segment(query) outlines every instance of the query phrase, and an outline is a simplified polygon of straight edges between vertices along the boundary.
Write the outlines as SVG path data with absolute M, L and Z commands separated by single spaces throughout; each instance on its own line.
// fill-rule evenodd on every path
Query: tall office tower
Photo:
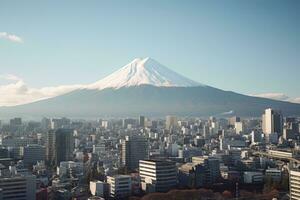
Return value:
M 240 117 L 235 116 L 230 118 L 229 117 L 228 123 L 230 126 L 234 126 L 236 122 L 241 122 Z
M 54 164 L 55 146 L 55 132 L 54 130 L 50 130 L 47 132 L 46 141 L 46 157 L 47 161 L 51 164 Z
M 47 130 L 51 128 L 51 120 L 49 118 L 45 118 L 45 116 L 41 121 L 41 128 L 45 130 Z
M 166 129 L 170 131 L 170 130 L 174 129 L 178 126 L 177 117 L 175 116 L 166 116 Z
M 140 116 L 139 119 L 139 126 L 141 127 L 145 127 L 145 117 L 144 116 Z
M 208 139 L 210 136 L 209 126 L 207 125 L 203 125 L 203 137 L 206 139 Z
M 55 149 L 55 155 L 54 153 L 55 159 L 55 164 L 58 165 L 59 165 L 61 161 L 68 161 L 72 160 L 73 155 L 74 145 L 73 130 L 71 129 L 57 129 L 55 133 L 55 145 L 54 143 Z
M 131 195 L 131 176 L 127 175 L 116 175 L 114 176 L 108 176 L 107 178 L 107 182 L 109 185 L 110 196 L 114 198 L 115 199 L 120 199 L 128 197 Z
M 220 177 L 220 166 L 219 161 L 217 158 L 205 156 L 200 156 L 196 157 L 192 157 L 192 163 L 196 165 L 199 164 L 204 166 L 205 172 L 205 179 L 204 183 L 210 185 L 216 183 Z
M 284 125 L 283 134 L 283 138 L 287 140 L 290 139 L 296 139 L 299 134 L 299 125 L 295 118 L 289 117 L 287 118 L 286 119 Z
M 282 133 L 283 127 L 283 122 L 282 115 L 280 111 L 276 111 L 270 108 L 266 109 L 264 114 L 262 116 L 262 125 L 263 133 L 267 135 L 272 133 L 276 133 L 279 135 L 283 134 Z
M 37 161 L 44 161 L 45 159 L 46 152 L 45 151 L 45 147 L 40 145 L 34 144 L 30 144 L 32 145 L 26 145 L 28 146 L 24 147 L 24 164 L 27 166 L 31 166 L 37 163 Z
M 11 175 L 7 176 L 0 176 L 0 188 L 2 189 L 1 194 L 2 192 L 2 199 L 9 200 L 23 200 L 27 199 L 34 200 L 36 199 L 36 177 L 32 175 Z
M 128 168 L 129 170 L 133 170 L 139 167 L 139 160 L 147 159 L 148 157 L 148 142 L 146 138 L 142 136 L 134 135 L 136 136 L 126 136 L 125 140 L 122 143 L 122 164 Z
M 299 200 L 300 198 L 300 171 L 290 170 L 290 176 L 289 180 L 290 184 L 289 183 L 290 187 L 290 200 Z
M 171 189 L 174 188 L 177 184 L 177 168 L 175 162 L 168 161 L 154 160 L 140 160 L 139 165 L 139 173 L 141 178 L 142 190 L 143 190 L 147 192 L 166 192 Z
M 22 118 L 12 118 L 14 119 L 10 119 L 10 126 L 21 126 L 22 124 Z
M 236 134 L 240 134 L 243 133 L 244 129 L 244 125 L 243 122 L 235 122 L 234 126 L 235 128 Z

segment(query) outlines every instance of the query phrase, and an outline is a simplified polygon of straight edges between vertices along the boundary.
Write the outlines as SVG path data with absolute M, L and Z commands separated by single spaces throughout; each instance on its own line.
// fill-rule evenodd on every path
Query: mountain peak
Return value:
M 181 75 L 162 65 L 158 62 L 150 57 L 144 58 L 136 58 L 128 64 L 118 70 L 110 75 L 101 80 L 94 83 L 89 86 L 90 89 L 96 89 L 113 88 L 117 89 L 123 87 L 127 87 L 143 85 L 151 85 L 159 87 L 185 87 L 198 86 L 203 85 L 187 78 Z

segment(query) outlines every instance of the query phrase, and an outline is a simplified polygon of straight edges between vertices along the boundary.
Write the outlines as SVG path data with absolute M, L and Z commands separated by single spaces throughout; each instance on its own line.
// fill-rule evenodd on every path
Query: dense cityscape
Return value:
M 91 0 L 87 1 L 73 0 L 0 0 L 0 200 L 300 200 L 300 83 L 300 0 L 186 0 Z
M 1 122 L 1 134 L 0 165 L 1 169 L 0 184 L 0 199 L 132 199 L 176 199 L 195 199 L 231 199 L 235 198 L 248 199 L 299 199 L 300 159 L 300 147 L 299 118 L 295 117 L 283 116 L 280 111 L 269 108 L 263 112 L 262 118 L 244 118 L 236 116 L 229 117 L 189 118 L 170 116 L 163 118 L 149 118 L 145 116 L 140 116 L 135 118 L 86 120 L 74 120 L 66 118 L 45 118 L 34 121 L 26 121 L 21 118 L 16 118 Z

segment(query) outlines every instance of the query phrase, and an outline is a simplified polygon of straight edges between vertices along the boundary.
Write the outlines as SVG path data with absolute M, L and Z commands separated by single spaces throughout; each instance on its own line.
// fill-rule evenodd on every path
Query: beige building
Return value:
M 290 170 L 290 199 L 293 200 L 300 200 L 300 171 L 298 171 Z

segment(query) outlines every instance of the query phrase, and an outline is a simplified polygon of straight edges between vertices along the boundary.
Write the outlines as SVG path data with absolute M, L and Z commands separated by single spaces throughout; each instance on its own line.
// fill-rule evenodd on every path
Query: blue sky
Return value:
M 34 1 L 2 0 L 0 4 L 0 73 L 2 77 L 0 84 L 4 85 L 21 80 L 26 87 L 40 88 L 48 86 L 54 86 L 91 83 L 104 77 L 126 64 L 137 57 L 151 57 L 179 73 L 196 81 L 226 90 L 230 90 L 246 94 L 275 93 L 289 99 L 300 97 L 300 86 L 299 82 L 300 70 L 300 1 L 294 0 L 283 0 L 220 1 L 208 0 L 182 1 L 168 0 L 160 1 L 156 0 L 148 1 L 73 1 Z M 9 74 L 16 76 L 15 78 L 5 78 Z

